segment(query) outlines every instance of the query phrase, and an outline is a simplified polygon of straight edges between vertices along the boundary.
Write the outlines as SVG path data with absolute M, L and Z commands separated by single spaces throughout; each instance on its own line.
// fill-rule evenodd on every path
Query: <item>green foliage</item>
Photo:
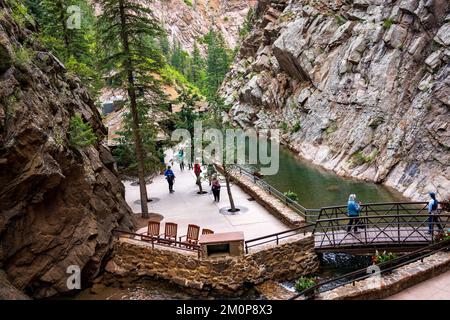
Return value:
M 88 123 L 84 123 L 81 115 L 77 114 L 70 119 L 69 135 L 69 141 L 71 146 L 77 148 L 81 148 L 89 146 L 95 144 L 97 140 L 97 136 L 94 133 L 90 124 Z
M 335 16 L 336 23 L 340 26 L 346 23 L 348 21 L 345 18 L 340 15 L 335 15 L 334 18 Z
M 284 195 L 288 198 L 293 201 L 298 201 L 299 198 L 297 194 L 296 193 L 289 190 L 290 191 L 285 192 Z
M 282 122 L 280 125 L 280 128 L 284 134 L 285 133 L 288 131 L 288 124 L 286 122 Z
M 390 252 L 383 251 L 381 254 L 377 249 L 374 256 L 372 256 L 372 262 L 376 264 L 378 264 L 392 260 L 397 258 L 398 257 L 397 254 Z
M 294 286 L 294 287 L 297 292 L 301 292 L 306 290 L 316 285 L 317 283 L 317 282 L 316 278 L 312 277 L 300 277 L 296 282 Z
M 23 66 L 27 65 L 31 62 L 34 57 L 34 51 L 24 46 L 18 46 L 14 48 L 14 64 L 18 66 Z
M 334 132 L 338 129 L 337 125 L 335 121 L 331 121 L 330 125 L 325 129 L 325 133 L 328 135 L 333 133 Z
M 177 70 L 170 65 L 166 65 L 160 70 L 160 74 L 162 78 L 163 83 L 167 84 L 168 85 L 177 85 L 199 96 L 199 97 L 203 97 L 203 96 L 199 88 L 193 84 L 182 74 Z
M 138 110 L 140 122 L 140 131 L 144 156 L 144 166 L 145 172 L 158 172 L 163 166 L 164 155 L 161 146 L 155 143 L 158 131 L 151 120 L 149 114 L 149 109 L 147 105 L 143 104 L 138 104 Z M 138 161 L 134 145 L 134 138 L 132 114 L 129 112 L 124 113 L 124 124 L 123 131 L 117 132 L 118 136 L 119 137 L 114 139 L 120 144 L 113 150 L 113 155 L 116 160 L 121 172 L 135 175 L 138 170 Z
M 79 77 L 83 84 L 87 85 L 91 93 L 95 95 L 99 89 L 100 83 L 100 77 L 97 68 L 97 46 L 96 31 L 94 26 L 95 19 L 92 7 L 88 0 L 27 0 L 26 4 L 30 11 L 38 22 L 41 28 L 40 41 L 60 59 L 66 66 L 71 73 Z M 67 22 L 73 13 L 67 8 L 71 6 L 76 6 L 80 8 L 81 20 L 81 28 L 69 28 Z
M 206 77 L 207 83 L 207 95 L 210 100 L 213 100 L 216 95 L 218 89 L 222 83 L 229 69 L 232 54 L 226 47 L 224 40 L 221 34 L 214 31 L 215 30 L 210 29 L 209 33 L 205 37 L 205 41 L 208 47 L 207 63 L 207 73 Z
M 387 18 L 389 19 L 385 19 L 383 22 L 383 28 L 388 29 L 394 24 L 394 20 L 391 18 Z
M 443 231 L 439 233 L 438 234 L 435 238 L 435 239 L 437 242 L 450 240 L 450 233 L 447 229 L 447 231 Z
M 183 0 L 186 5 L 190 7 L 194 6 L 193 5 L 191 0 Z
M 239 35 L 241 39 L 245 38 L 250 31 L 252 30 L 253 24 L 253 18 L 255 13 L 253 8 L 250 8 L 247 14 L 243 24 L 241 28 L 239 30 Z
M 31 25 L 35 25 L 35 22 L 32 15 L 29 12 L 27 6 L 26 6 L 19 0 L 8 0 L 11 10 L 12 16 L 16 23 L 22 28 L 26 27 L 28 24 Z
M 294 133 L 298 132 L 301 128 L 301 126 L 300 121 L 299 121 L 295 123 L 291 130 L 292 133 Z
M 163 32 L 159 37 L 158 42 L 159 40 L 159 45 L 163 55 L 167 58 L 165 59 L 170 59 L 170 50 L 171 50 L 169 41 L 166 32 Z
M 161 163 L 160 153 L 156 143 L 157 130 L 153 125 L 154 120 L 149 118 L 152 109 L 163 106 L 166 101 L 160 86 L 160 81 L 155 78 L 164 66 L 165 60 L 161 52 L 161 44 L 159 40 L 164 36 L 163 30 L 149 8 L 140 2 L 117 0 L 97 0 L 102 12 L 97 21 L 97 28 L 100 40 L 102 58 L 101 63 L 104 74 L 115 74 L 114 82 L 110 82 L 111 86 L 126 87 L 129 94 L 129 112 L 125 114 L 125 128 L 119 135 L 118 141 L 120 145 L 115 154 L 121 164 L 133 172 L 138 171 L 144 174 L 156 170 Z M 141 201 L 143 215 L 147 211 L 146 202 Z M 138 145 L 142 145 L 142 150 L 138 149 Z M 147 99 L 149 95 L 153 99 Z
M 379 149 L 375 149 L 369 156 L 365 156 L 362 151 L 355 152 L 352 156 L 352 162 L 353 164 L 358 166 L 361 165 L 368 163 L 372 163 L 376 157 L 379 153 Z

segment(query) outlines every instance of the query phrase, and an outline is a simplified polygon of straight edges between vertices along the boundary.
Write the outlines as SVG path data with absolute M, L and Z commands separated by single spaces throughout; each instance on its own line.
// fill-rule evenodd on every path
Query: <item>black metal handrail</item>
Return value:
M 248 249 L 254 247 L 262 245 L 267 243 L 274 242 L 278 245 L 280 240 L 297 235 L 301 233 L 306 234 L 307 232 L 311 232 L 314 225 L 315 224 L 309 224 L 305 225 L 288 230 L 260 237 L 245 241 L 245 250 L 248 255 Z M 255 243 L 252 245 L 248 245 L 252 243 Z M 288 234 L 291 233 L 293 234 Z M 264 240 L 266 241 L 261 241 Z
M 300 292 L 288 300 L 295 300 L 302 296 L 304 296 L 309 299 L 314 298 L 314 294 L 318 292 L 323 293 L 351 283 L 355 284 L 355 282 L 366 279 L 374 275 L 373 273 L 369 273 L 367 267 L 324 281 L 323 281 L 307 289 Z M 376 265 L 380 268 L 380 275 L 416 261 L 421 260 L 423 261 L 424 258 L 436 253 L 450 248 L 450 240 L 445 240 L 419 249 L 396 258 Z M 334 287 L 329 287 L 325 290 L 319 291 L 323 287 L 332 283 L 336 283 Z M 350 279 L 346 281 L 338 283 L 335 282 L 344 279 Z
M 241 166 L 236 164 L 232 165 L 232 167 L 236 168 L 240 175 L 245 175 L 250 178 L 253 182 L 269 193 L 277 198 L 297 213 L 303 217 L 304 217 L 307 222 L 311 220 L 309 218 L 316 219 L 321 209 L 310 209 L 306 208 L 297 202 L 293 200 L 288 197 L 283 193 L 272 186 L 262 179 L 257 176 L 252 172 Z
M 430 220 L 430 214 L 426 213 L 419 213 L 415 214 L 401 212 L 395 209 L 396 214 L 386 214 L 382 215 L 373 213 L 378 211 L 372 211 L 372 215 L 364 215 L 356 217 L 349 217 L 343 214 L 333 218 L 317 219 L 313 232 L 315 236 L 315 249 L 321 249 L 340 248 L 388 245 L 397 245 L 427 244 L 436 242 L 433 234 L 429 234 L 430 226 L 433 231 L 440 227 L 444 229 L 450 225 L 450 214 L 435 214 L 436 220 Z M 348 224 L 353 219 L 357 221 L 357 228 L 363 231 L 356 236 L 348 231 L 355 227 Z

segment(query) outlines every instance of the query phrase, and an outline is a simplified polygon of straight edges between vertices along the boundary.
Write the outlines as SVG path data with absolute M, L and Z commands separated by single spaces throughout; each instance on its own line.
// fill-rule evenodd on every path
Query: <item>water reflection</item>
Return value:
M 400 201 L 405 199 L 402 195 L 394 190 L 378 184 L 340 177 L 332 172 L 320 168 L 297 158 L 290 151 L 284 150 L 280 150 L 280 168 L 277 174 L 272 176 L 265 176 L 264 179 L 274 187 L 282 192 L 291 191 L 295 192 L 299 197 L 299 203 L 307 208 L 318 208 L 328 206 L 345 205 L 349 194 L 355 193 L 360 201 L 364 203 L 375 202 L 381 202 Z

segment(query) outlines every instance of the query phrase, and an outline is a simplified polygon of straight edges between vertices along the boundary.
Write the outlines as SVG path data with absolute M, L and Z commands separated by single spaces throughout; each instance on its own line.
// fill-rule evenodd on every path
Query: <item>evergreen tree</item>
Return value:
M 44 45 L 56 55 L 65 65 L 69 71 L 79 76 L 83 83 L 87 84 L 90 88 L 91 93 L 95 94 L 99 79 L 96 69 L 95 48 L 95 32 L 93 27 L 95 19 L 91 5 L 85 0 L 27 0 L 26 5 L 41 27 L 41 38 Z M 80 8 L 81 20 L 80 28 L 72 28 L 68 23 L 69 17 L 74 13 L 67 9 L 71 6 L 75 6 Z
M 162 34 L 162 30 L 158 23 L 153 17 L 151 10 L 144 6 L 137 0 L 96 0 L 102 11 L 98 24 L 102 46 L 107 54 L 102 64 L 107 72 L 117 72 L 117 76 L 126 87 L 128 92 L 130 112 L 132 117 L 132 130 L 134 137 L 134 144 L 137 161 L 140 189 L 142 216 L 148 218 L 147 192 L 145 181 L 145 166 L 143 144 L 141 127 L 142 121 L 139 115 L 138 104 L 141 104 L 144 109 L 147 105 L 146 94 L 154 96 L 156 92 L 160 92 L 158 83 L 152 74 L 157 73 L 163 64 L 163 58 L 154 40 L 159 38 Z
M 81 29 L 75 28 L 70 28 L 67 23 L 71 13 L 67 11 L 70 6 L 76 6 L 85 8 L 89 7 L 85 0 L 42 0 L 40 4 L 42 12 L 40 23 L 42 28 L 44 43 L 48 45 L 63 61 L 67 61 L 72 56 L 79 61 L 84 61 L 88 59 L 89 45 L 85 35 L 87 31 L 87 26 L 82 24 Z
M 188 79 L 198 87 L 201 88 L 204 84 L 204 66 L 205 64 L 203 59 L 201 56 L 200 51 L 196 42 L 194 42 L 194 45 L 192 57 L 192 62 L 190 68 L 190 70 Z
M 164 32 L 159 38 L 159 43 L 162 53 L 166 58 L 168 61 L 170 58 L 170 44 L 166 32 Z
M 230 60 L 229 57 L 228 50 L 227 50 L 222 36 L 211 29 L 205 39 L 208 46 L 207 67 L 207 89 L 209 100 L 214 99 L 216 93 L 229 69 Z
M 86 147 L 93 144 L 97 141 L 97 136 L 95 135 L 91 126 L 89 123 L 84 123 L 80 114 L 77 114 L 70 119 L 69 135 L 70 141 L 70 145 L 77 148 L 81 148 Z

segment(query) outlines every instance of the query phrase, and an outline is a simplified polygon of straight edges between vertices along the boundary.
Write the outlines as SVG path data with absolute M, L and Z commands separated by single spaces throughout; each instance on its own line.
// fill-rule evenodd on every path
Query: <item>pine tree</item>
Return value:
M 203 86 L 203 82 L 204 72 L 202 72 L 204 69 L 204 61 L 202 57 L 201 56 L 200 51 L 196 42 L 194 42 L 194 46 L 192 56 L 192 62 L 190 68 L 189 76 L 188 79 L 198 87 L 202 87 Z
M 141 128 L 142 121 L 139 116 L 138 103 L 145 105 L 146 93 L 154 96 L 154 92 L 160 92 L 158 83 L 152 75 L 162 67 L 163 59 L 159 50 L 154 41 L 162 35 L 162 29 L 152 14 L 151 10 L 142 5 L 139 0 L 97 0 L 102 12 L 98 22 L 98 27 L 103 48 L 107 54 L 104 60 L 103 66 L 107 72 L 117 72 L 117 76 L 126 87 L 128 92 L 130 112 L 132 117 L 132 129 L 134 136 L 134 144 L 138 167 L 142 215 L 143 219 L 148 217 L 147 193 L 145 181 L 145 166 Z
M 95 19 L 91 5 L 85 0 L 27 0 L 26 4 L 35 17 L 40 26 L 42 31 L 41 38 L 43 42 L 65 65 L 69 72 L 76 74 L 83 82 L 89 86 L 91 93 L 95 94 L 99 80 L 98 74 L 95 70 L 96 68 L 95 49 L 95 32 L 93 27 Z M 67 23 L 73 12 L 67 10 L 72 6 L 80 7 L 81 21 L 81 28 L 71 28 Z
M 224 40 L 222 36 L 211 29 L 205 39 L 208 46 L 207 67 L 207 80 L 208 96 L 210 100 L 215 99 L 216 93 L 229 69 L 229 55 L 225 45 Z
M 89 51 L 89 45 L 85 36 L 86 29 L 82 27 L 81 29 L 73 28 L 68 27 L 67 22 L 71 14 L 67 9 L 71 6 L 75 6 L 87 8 L 89 7 L 85 0 L 42 0 L 41 5 L 41 19 L 40 23 L 42 28 L 44 43 L 48 45 L 58 56 L 58 57 L 64 61 L 68 60 L 71 56 L 75 57 L 78 61 L 86 60 L 86 56 Z
M 70 146 L 77 148 L 81 148 L 86 147 L 93 144 L 97 141 L 97 136 L 95 135 L 91 126 L 89 123 L 84 123 L 82 118 L 80 114 L 77 114 L 70 119 L 69 135 L 70 139 Z
M 162 53 L 166 58 L 168 61 L 170 58 L 170 45 L 166 32 L 164 32 L 159 38 L 159 43 Z

